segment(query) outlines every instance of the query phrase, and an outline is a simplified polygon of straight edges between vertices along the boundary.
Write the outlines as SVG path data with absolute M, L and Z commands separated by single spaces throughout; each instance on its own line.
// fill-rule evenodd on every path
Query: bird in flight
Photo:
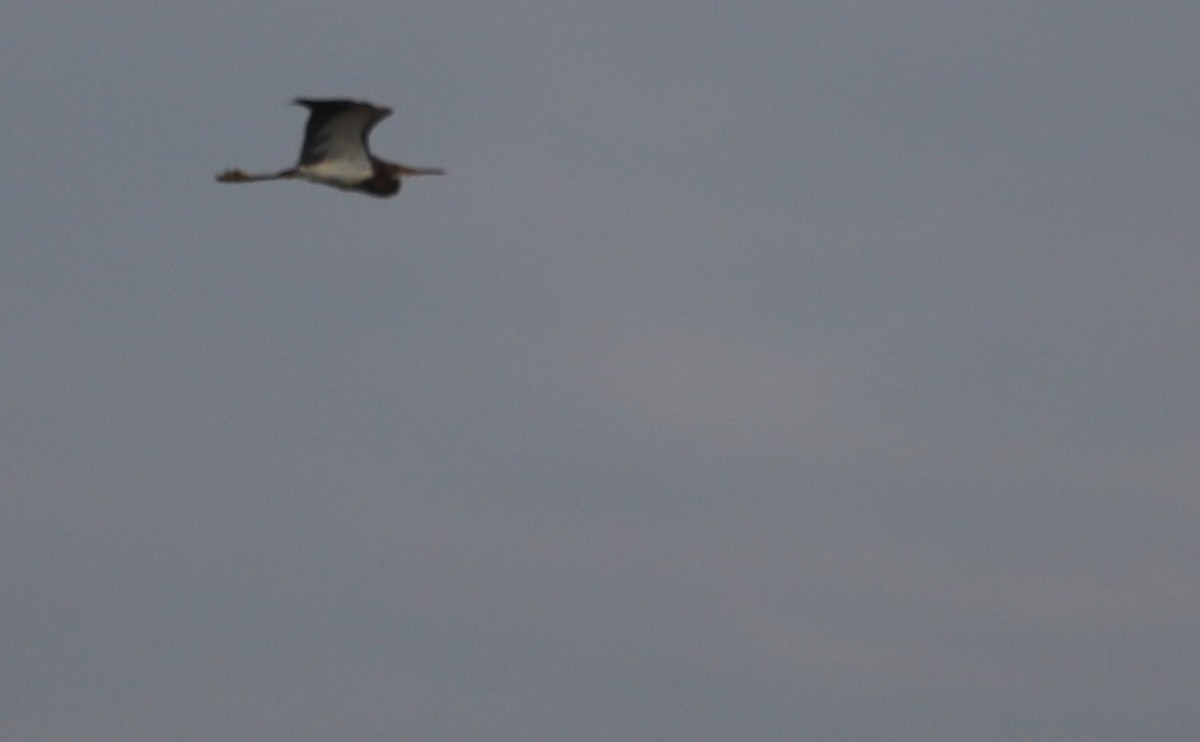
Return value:
M 308 108 L 310 112 L 299 162 L 295 167 L 273 173 L 249 174 L 239 169 L 228 170 L 216 176 L 217 181 L 225 183 L 240 183 L 287 179 L 299 179 L 383 198 L 393 196 L 400 191 L 402 177 L 445 174 L 441 168 L 415 167 L 384 161 L 372 155 L 369 149 L 368 137 L 373 127 L 392 113 L 391 109 L 364 102 L 345 99 L 296 99 L 294 103 Z

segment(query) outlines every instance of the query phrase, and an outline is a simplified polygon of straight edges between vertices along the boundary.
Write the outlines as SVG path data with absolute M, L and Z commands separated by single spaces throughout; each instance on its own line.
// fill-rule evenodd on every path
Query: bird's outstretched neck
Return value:
M 239 169 L 230 169 L 221 173 L 216 176 L 216 180 L 223 183 L 240 183 L 265 181 L 294 178 L 298 175 L 295 169 L 290 169 L 274 173 L 267 173 L 251 174 Z

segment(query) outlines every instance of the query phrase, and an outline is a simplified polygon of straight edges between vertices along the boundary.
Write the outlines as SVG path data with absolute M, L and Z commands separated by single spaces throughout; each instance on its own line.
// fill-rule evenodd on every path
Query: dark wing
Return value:
M 369 160 L 367 139 L 372 128 L 380 121 L 393 113 L 390 109 L 363 102 L 346 99 L 318 100 L 308 99 L 295 99 L 295 104 L 305 106 L 310 112 L 300 158 L 300 165 L 308 165 L 328 159 L 339 159 L 365 162 Z

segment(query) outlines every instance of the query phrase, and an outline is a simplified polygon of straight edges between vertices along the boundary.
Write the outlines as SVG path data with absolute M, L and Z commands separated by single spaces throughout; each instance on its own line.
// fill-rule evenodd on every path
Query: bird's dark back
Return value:
M 372 128 L 381 120 L 391 114 L 390 109 L 351 99 L 295 99 L 295 104 L 309 108 L 310 115 L 306 125 L 300 160 L 301 165 L 311 164 L 322 160 L 328 152 L 333 137 L 353 137 L 360 143 L 364 150 L 368 150 L 367 139 Z

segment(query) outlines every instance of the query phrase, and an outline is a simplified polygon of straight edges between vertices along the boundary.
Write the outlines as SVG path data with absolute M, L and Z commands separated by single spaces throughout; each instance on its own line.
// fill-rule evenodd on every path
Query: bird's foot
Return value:
M 232 169 L 221 173 L 216 176 L 216 181 L 227 183 L 235 183 L 244 182 L 249 179 L 247 174 L 243 171 L 239 169 Z

